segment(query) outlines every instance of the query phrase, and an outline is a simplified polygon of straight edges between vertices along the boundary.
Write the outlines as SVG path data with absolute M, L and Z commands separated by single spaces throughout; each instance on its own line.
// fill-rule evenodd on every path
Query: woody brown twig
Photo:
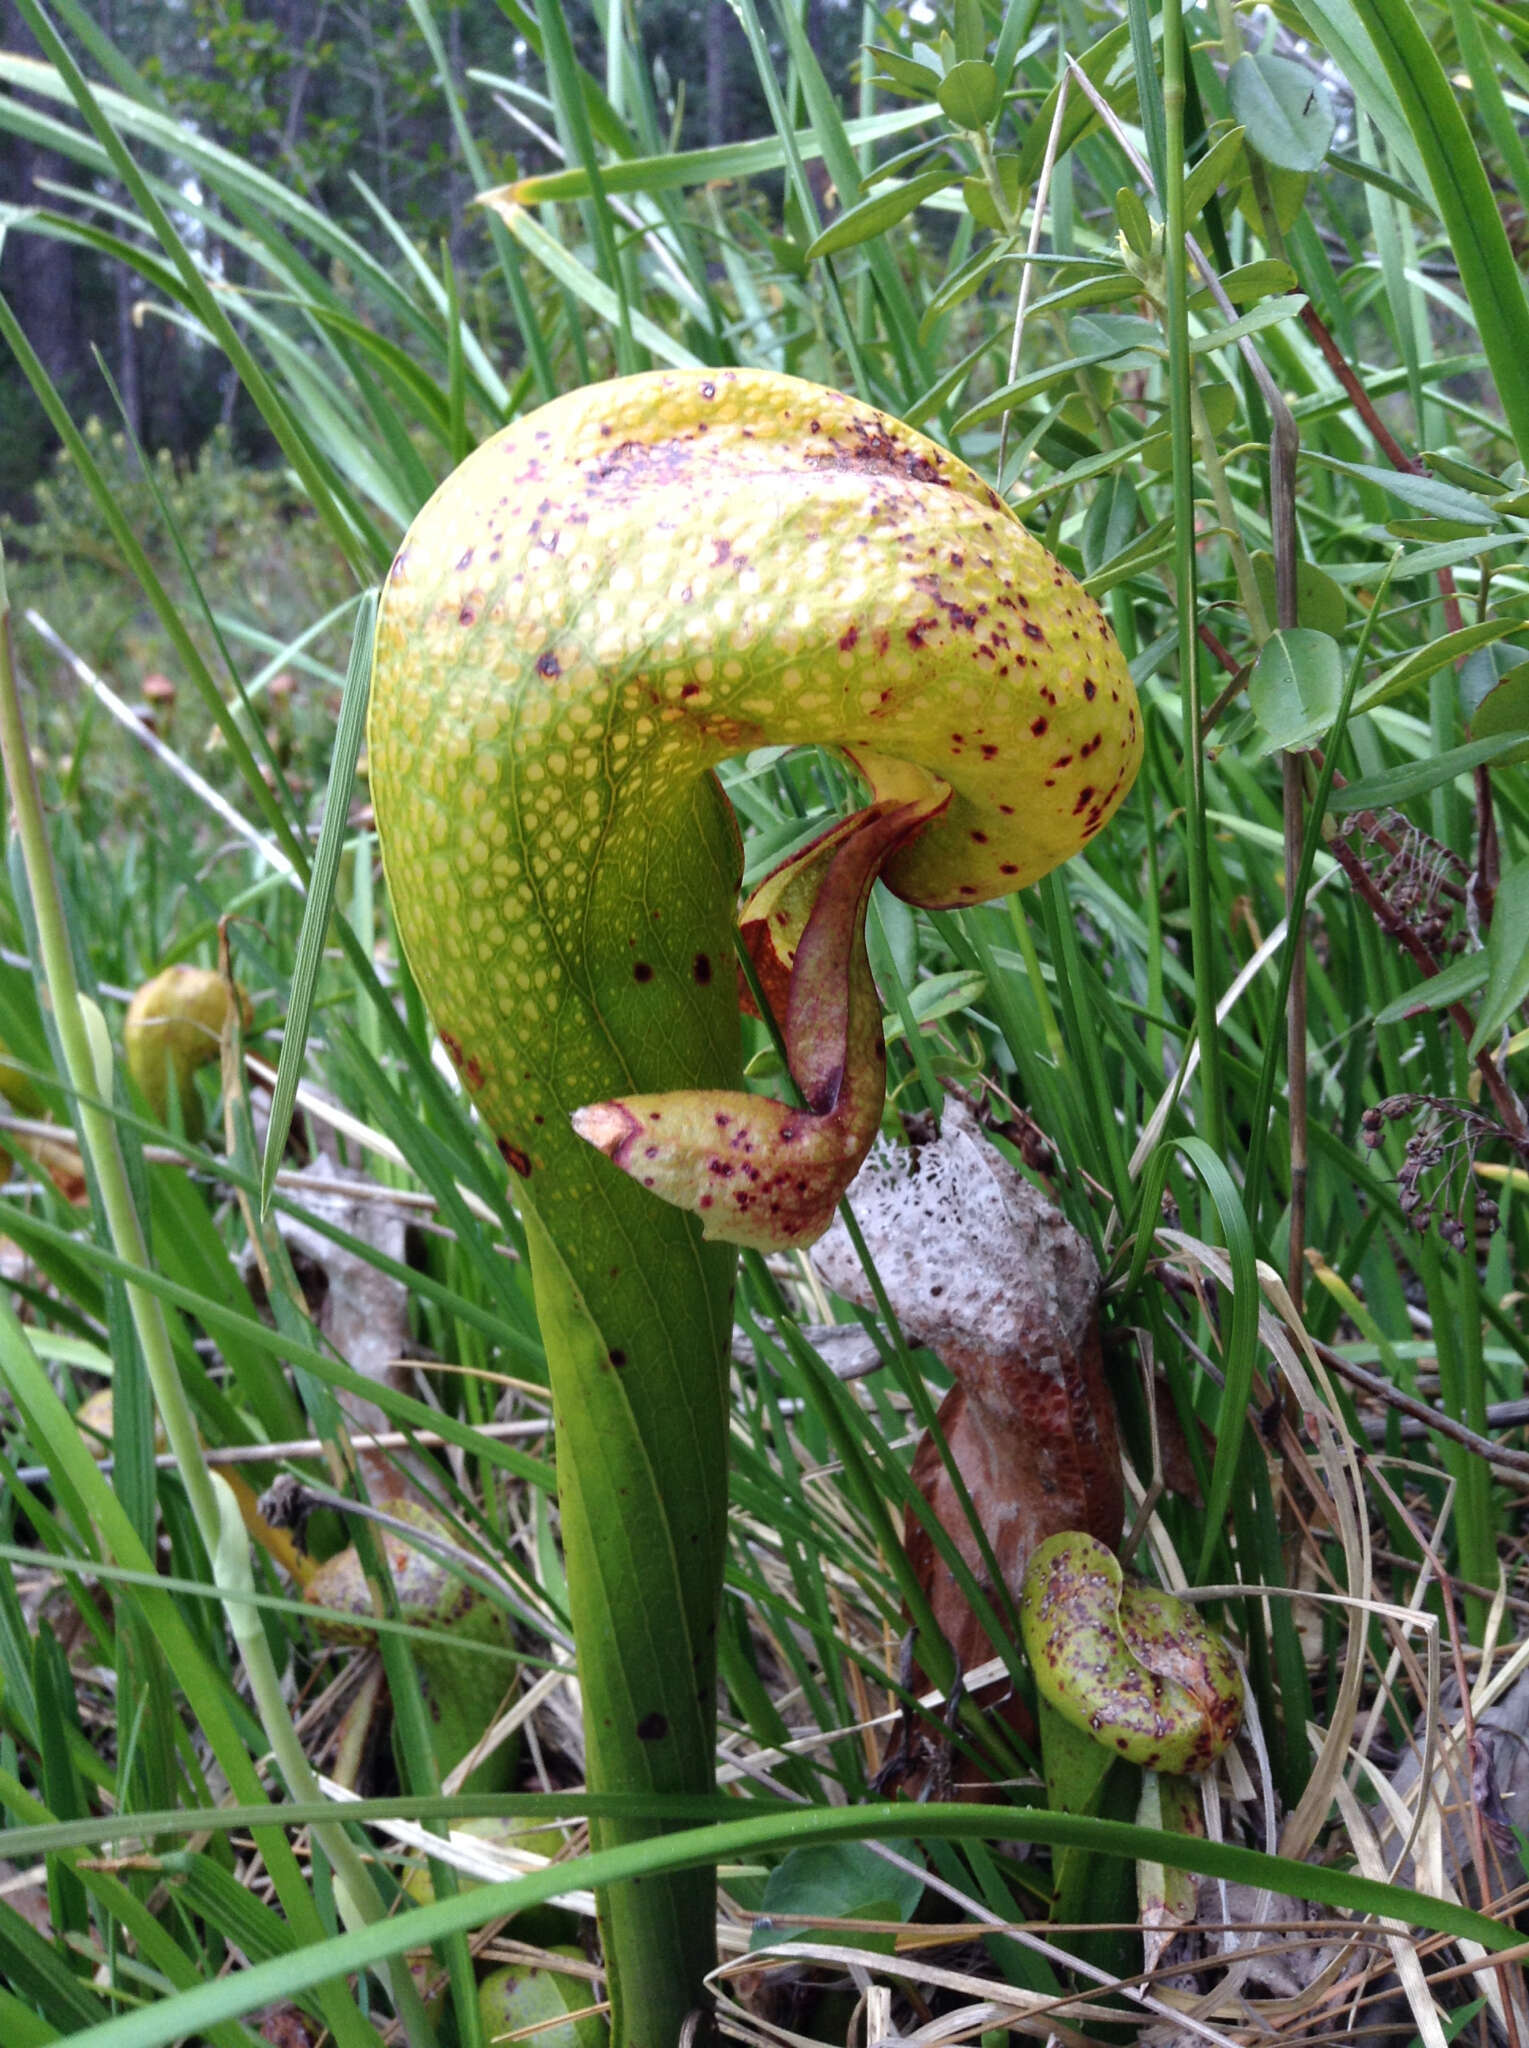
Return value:
M 1355 848 L 1343 837 L 1334 837 L 1328 847 L 1383 931 L 1400 941 L 1428 979 L 1440 973 L 1439 963 L 1423 939 L 1399 916 L 1377 886 Z M 1522 1110 L 1488 1049 L 1483 1048 L 1474 1059 L 1503 1125 L 1517 1141 L 1529 1138 Z M 1448 1013 L 1468 1045 L 1474 1033 L 1474 1022 L 1462 1002 L 1448 1004 Z
M 1385 425 L 1363 385 L 1309 298 L 1300 317 L 1382 453 L 1397 471 L 1414 476 L 1427 476 L 1426 466 L 1407 454 Z M 1499 849 L 1489 767 L 1483 764 L 1473 771 L 1478 826 L 1476 863 L 1471 886 L 1471 899 L 1479 927 L 1484 931 L 1490 923 L 1499 875 Z M 1452 569 L 1444 565 L 1436 574 L 1447 631 L 1461 631 L 1463 619 Z

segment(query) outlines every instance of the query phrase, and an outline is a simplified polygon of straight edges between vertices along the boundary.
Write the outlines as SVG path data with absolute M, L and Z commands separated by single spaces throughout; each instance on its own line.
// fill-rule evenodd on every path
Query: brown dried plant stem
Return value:
M 1316 1341 L 1315 1347 L 1325 1366 L 1363 1392 L 1431 1430 L 1458 1443 L 1493 1466 L 1513 1473 L 1529 1475 L 1529 1451 L 1518 1450 L 1486 1438 L 1425 1402 L 1408 1395 L 1380 1375 L 1369 1372 L 1329 1346 Z
M 1328 847 L 1381 929 L 1401 943 L 1427 978 L 1434 978 L 1441 970 L 1431 950 L 1414 930 L 1398 917 L 1381 893 L 1355 848 L 1344 837 L 1333 837 Z M 1522 1110 L 1489 1051 L 1484 1048 L 1476 1056 L 1476 1064 L 1504 1127 L 1517 1139 L 1529 1137 Z M 1447 1012 L 1468 1045 L 1474 1032 L 1474 1022 L 1462 1002 L 1450 1003 Z
M 1295 903 L 1296 879 L 1301 869 L 1305 836 L 1306 764 L 1302 752 L 1281 752 L 1284 893 L 1291 923 L 1287 941 L 1291 960 L 1286 1019 L 1287 1097 L 1290 1161 L 1290 1192 L 1286 1284 L 1297 1314 L 1302 1310 L 1306 1268 L 1305 1239 L 1309 1166 L 1307 1044 L 1307 954 L 1304 903 Z M 1254 350 L 1247 353 L 1270 414 L 1270 523 L 1276 587 L 1276 627 L 1282 633 L 1298 626 L 1297 561 L 1295 494 L 1299 433 L 1293 415 Z
M 1389 1499 L 1418 1548 L 1424 1562 L 1434 1577 L 1459 1698 L 1459 1706 L 1468 1755 L 1474 1759 L 1477 1749 L 1476 1722 L 1466 1664 L 1464 1632 L 1461 1628 L 1456 1584 L 1429 1535 L 1391 1487 L 1377 1474 L 1381 1490 Z M 1490 1869 L 1480 1804 L 1467 1797 L 1462 1802 L 1466 1831 L 1473 1851 L 1482 1902 L 1491 1900 Z M 1511 1997 L 1505 1997 L 1504 2005 L 1510 2048 L 1519 2048 L 1520 2037 Z M 1426 1787 L 1419 1783 L 1419 1797 L 1425 1796 Z
M 1407 454 L 1385 424 L 1353 368 L 1309 299 L 1300 317 L 1382 453 L 1398 472 L 1416 476 L 1427 476 L 1426 466 Z M 1499 873 L 1499 853 L 1489 767 L 1483 764 L 1474 769 L 1474 779 L 1478 824 L 1477 858 L 1471 885 L 1473 903 L 1483 930 L 1490 924 Z M 1446 566 L 1436 573 L 1446 629 L 1452 633 L 1461 629 L 1463 618 L 1452 570 Z

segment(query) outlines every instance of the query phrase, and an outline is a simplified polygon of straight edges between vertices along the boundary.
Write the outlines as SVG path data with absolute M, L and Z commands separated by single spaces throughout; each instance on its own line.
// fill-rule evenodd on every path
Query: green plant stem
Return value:
M 810 233 L 816 230 L 817 209 L 795 138 L 796 133 L 776 75 L 776 64 L 754 0 L 732 0 L 735 14 L 747 42 L 773 123 L 785 154 L 787 181 Z M 830 261 L 824 267 L 835 316 L 835 324 L 857 391 L 868 394 L 874 387 L 837 276 Z
M 31 896 L 46 1000 L 53 1017 L 107 1229 L 117 1256 L 136 1268 L 148 1266 L 149 1253 L 109 1104 L 112 1086 L 110 1043 L 101 1013 L 79 990 L 37 778 L 21 708 L 10 633 L 10 613 L 3 554 L 0 550 L 0 750 Z M 130 1279 L 123 1284 L 161 1424 L 204 1547 L 214 1561 L 229 1553 L 218 1484 L 207 1464 L 180 1377 L 162 1307 L 156 1298 Z M 258 1615 L 243 1600 L 224 1603 L 229 1625 L 249 1657 L 247 1634 L 252 1623 L 266 1666 L 259 1679 L 252 1665 L 250 1673 L 263 1729 L 295 1797 L 316 1787 L 287 1709 Z M 341 1861 L 356 1923 L 385 1917 L 382 1901 L 354 1849 L 342 1835 Z M 428 2044 L 434 2034 L 405 1967 L 392 1987 L 412 2043 Z M 294 1783 L 288 1764 L 300 1764 L 303 1775 Z
M 1394 556 L 1379 584 L 1375 600 L 1361 630 L 1330 735 L 1295 864 L 1287 847 L 1287 942 L 1282 951 L 1273 1010 L 1276 1019 L 1285 1013 L 1297 967 L 1299 929 L 1304 923 L 1306 905 L 1322 835 L 1322 825 L 1355 696 L 1367 656 L 1376 619 L 1399 557 Z M 1278 1042 L 1271 1032 L 1260 1069 L 1252 1116 L 1245 1185 L 1249 1191 L 1250 1219 L 1257 1231 L 1264 1175 L 1264 1160 L 1277 1074 Z
M 1007 900 L 1010 927 L 1023 960 L 1031 994 L 1039 1014 L 1048 1053 L 1059 1071 L 1066 1072 L 1070 1065 L 1066 1046 L 1049 993 L 1027 914 L 1024 894 L 1017 894 Z
M 1185 104 L 1186 100 L 1184 28 L 1178 0 L 1164 0 L 1162 11 L 1162 61 L 1167 175 L 1163 198 L 1165 220 L 1166 328 L 1169 347 L 1170 419 L 1174 514 L 1179 540 L 1176 581 L 1181 691 L 1184 709 L 1183 762 L 1189 887 L 1197 1025 L 1202 1049 L 1198 1127 L 1214 1153 L 1225 1156 L 1224 1081 L 1216 1016 L 1217 999 L 1203 747 L 1195 520 L 1191 358 L 1189 348 L 1186 232 L 1183 184 Z
M 1473 1432 L 1478 1439 L 1487 1435 L 1487 1388 L 1482 1343 L 1481 1285 L 1477 1264 L 1475 1184 L 1467 1183 L 1459 1218 L 1465 1233 L 1465 1250 L 1455 1258 L 1459 1279 L 1458 1341 L 1460 1369 L 1461 1413 L 1451 1418 Z M 1462 1491 L 1458 1509 L 1460 1571 L 1473 1584 L 1490 1584 L 1497 1573 L 1497 1550 L 1491 1494 L 1491 1467 L 1473 1451 L 1462 1474 Z M 1489 1603 L 1465 1594 L 1467 1629 L 1473 1643 L 1484 1640 Z
M 1472 1406 L 1463 1356 L 1461 1332 L 1468 1303 L 1460 1295 L 1477 1293 L 1474 1286 L 1457 1294 L 1448 1284 L 1439 1239 L 1431 1225 L 1418 1239 L 1418 1271 L 1424 1285 L 1434 1338 L 1441 1408 L 1451 1420 L 1470 1426 Z M 1495 1550 L 1490 1539 L 1488 1518 L 1490 1473 L 1485 1464 L 1453 1438 L 1442 1439 L 1439 1455 L 1455 1480 L 1455 1548 L 1462 1574 L 1476 1583 L 1488 1583 L 1496 1571 Z M 1467 1630 L 1473 1640 L 1480 1642 L 1488 1605 L 1478 1597 L 1467 1597 Z M 1467 1258 L 1474 1261 L 1474 1244 L 1468 1239 Z
M 1270 636 L 1270 626 L 1223 463 L 1197 378 L 1191 376 L 1190 391 L 1192 418 L 1196 442 L 1237 581 L 1239 595 L 1255 646 L 1261 648 Z
M 1024 264 L 1016 301 L 1010 344 L 1007 381 L 1011 383 L 1016 379 L 1028 303 L 1033 284 L 1040 233 L 1066 105 L 1068 79 L 1064 71 L 1033 203 L 1031 231 L 1027 251 L 1030 260 Z M 988 192 L 1008 244 L 1018 247 L 1023 217 L 1018 206 L 1010 203 L 988 130 L 979 129 L 969 134 Z M 999 492 L 1005 491 L 1008 434 L 1012 415 L 1006 410 L 1001 419 L 996 469 Z M 1076 381 L 1087 402 L 1094 400 L 1086 375 L 1080 373 Z
M 867 266 L 859 271 L 855 281 L 854 326 L 858 335 L 871 332 L 874 302 L 874 281 Z M 865 59 L 860 68 L 857 113 L 863 121 L 875 115 L 877 97 L 872 63 Z M 875 42 L 878 29 L 878 9 L 874 0 L 862 0 L 860 42 L 863 50 Z M 856 149 L 857 161 L 863 180 L 871 174 L 875 161 L 875 145 L 865 141 Z

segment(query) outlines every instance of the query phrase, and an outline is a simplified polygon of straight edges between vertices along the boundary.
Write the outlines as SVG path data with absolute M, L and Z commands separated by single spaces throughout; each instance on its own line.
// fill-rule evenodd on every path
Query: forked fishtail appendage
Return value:
M 871 888 L 889 857 L 945 803 L 944 792 L 921 803 L 880 803 L 839 825 L 789 866 L 793 882 L 806 873 L 812 894 L 805 924 L 787 951 L 753 901 L 756 955 L 773 963 L 768 979 L 785 992 L 780 1016 L 788 1062 L 805 1107 L 738 1091 L 677 1091 L 598 1104 L 575 1112 L 572 1127 L 642 1186 L 701 1219 L 703 1236 L 769 1251 L 808 1244 L 821 1235 L 878 1131 L 884 1098 L 885 1046 L 863 933 Z M 773 914 L 790 924 L 784 907 Z

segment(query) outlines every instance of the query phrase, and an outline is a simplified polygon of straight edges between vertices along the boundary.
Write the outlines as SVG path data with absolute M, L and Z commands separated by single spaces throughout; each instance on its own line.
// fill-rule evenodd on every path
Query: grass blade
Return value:
M 290 995 L 262 1162 L 259 1207 L 262 1218 L 269 1212 L 305 1059 L 308 1027 L 347 827 L 350 797 L 365 724 L 378 593 L 367 593 L 358 609 L 333 751 L 322 826 L 307 887 L 304 915 L 293 966 Z
M 905 1804 L 876 1803 L 853 1808 L 794 1809 L 654 1838 L 563 1863 L 514 1882 L 492 1885 L 246 1970 L 149 2008 L 87 2028 L 72 2038 L 71 2048 L 160 2048 L 341 1971 L 357 1971 L 404 1950 L 524 1909 L 571 1889 L 585 1889 L 811 1841 L 904 1839 L 924 1834 L 1065 1845 L 1200 1872 L 1430 1928 L 1478 1943 L 1493 1955 L 1516 1946 L 1517 1933 L 1480 1913 L 1406 1888 L 1236 1846 L 1114 1822 L 1033 1810 L 951 1805 L 936 1812 Z
M 1529 450 L 1529 304 L 1487 174 L 1453 89 L 1414 11 L 1385 0 L 1350 0 L 1355 12 L 1369 31 L 1422 158 L 1493 376 L 1510 435 L 1519 452 Z

